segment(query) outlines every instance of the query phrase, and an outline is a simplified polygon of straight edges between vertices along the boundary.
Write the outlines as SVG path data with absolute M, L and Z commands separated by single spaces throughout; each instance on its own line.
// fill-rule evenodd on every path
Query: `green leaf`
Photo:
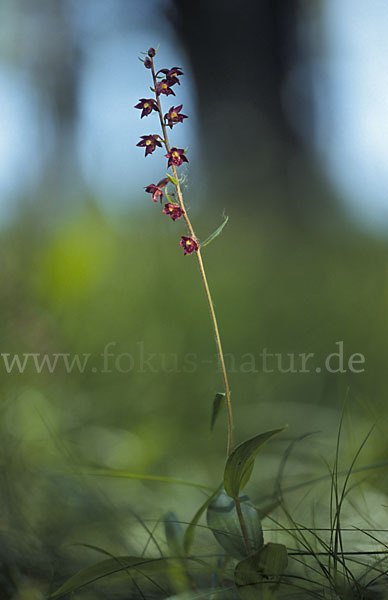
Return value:
M 176 186 L 178 185 L 178 181 L 172 176 L 168 173 L 166 173 L 167 176 L 171 183 L 172 183 Z
M 166 539 L 170 554 L 173 556 L 182 556 L 183 552 L 183 537 L 184 535 L 183 528 L 176 514 L 172 512 L 168 512 L 163 519 Z
M 226 553 L 231 556 L 240 560 L 247 556 L 247 549 L 241 529 L 241 523 L 237 512 L 235 500 L 228 496 L 224 490 L 223 489 L 209 505 L 207 512 L 207 523 L 217 541 Z M 256 509 L 246 494 L 239 496 L 241 511 L 245 525 L 246 533 L 250 543 L 251 549 L 256 552 L 263 546 L 263 532 L 260 518 Z
M 149 559 L 131 556 L 122 556 L 116 558 L 108 559 L 86 568 L 80 571 L 69 579 L 55 592 L 51 596 L 52 599 L 75 591 L 84 586 L 95 582 L 107 576 L 130 569 L 134 569 L 141 572 L 147 573 L 159 571 L 165 561 L 165 559 Z
M 220 234 L 227 223 L 230 217 L 226 216 L 225 220 L 205 241 L 200 244 L 201 249 L 209 244 Z
M 167 198 L 170 203 L 174 203 L 175 205 L 175 202 L 169 194 L 167 190 L 168 189 L 165 189 L 165 193 Z
M 225 402 L 225 393 L 216 393 L 215 397 L 213 401 L 213 408 L 212 412 L 210 429 L 213 430 L 216 421 L 219 413 L 222 407 L 224 406 Z
M 86 475 L 110 477 L 125 478 L 139 480 L 143 480 L 188 486 L 206 490 L 207 491 L 213 492 L 213 488 L 192 482 L 163 476 L 159 476 L 129 472 L 122 470 L 99 468 L 83 470 L 82 474 Z
M 194 516 L 190 523 L 186 529 L 184 536 L 183 542 L 183 546 L 184 552 L 186 556 L 189 554 L 194 540 L 196 527 L 203 513 L 204 513 L 208 506 L 217 495 L 222 488 L 222 483 L 206 500 L 197 511 Z
M 262 448 L 271 438 L 285 430 L 286 427 L 269 431 L 258 435 L 244 442 L 235 448 L 228 458 L 226 464 L 224 474 L 224 488 L 230 497 L 237 498 L 241 490 L 245 487 L 251 476 L 256 456 Z
M 183 537 L 184 533 L 183 528 L 174 512 L 169 512 L 163 518 L 166 539 L 170 555 L 177 557 L 183 557 Z M 190 583 L 185 561 L 179 558 L 175 560 L 170 560 L 168 567 L 168 576 L 174 589 L 177 593 L 182 592 L 190 588 Z
M 276 599 L 281 576 L 287 567 L 288 561 L 287 551 L 285 545 L 274 543 L 268 543 L 256 553 L 238 563 L 235 570 L 235 582 L 239 589 L 241 596 L 244 600 L 253 600 L 259 597 L 265 600 Z
M 283 574 L 287 567 L 288 563 L 287 548 L 282 544 L 269 542 L 257 553 L 257 565 L 259 570 L 267 577 L 277 577 Z

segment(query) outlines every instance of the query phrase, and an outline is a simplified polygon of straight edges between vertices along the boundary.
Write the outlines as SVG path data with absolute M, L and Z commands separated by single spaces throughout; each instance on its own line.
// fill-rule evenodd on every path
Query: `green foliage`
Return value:
M 238 563 L 235 570 L 235 582 L 238 587 L 243 600 L 257 600 L 257 598 L 264 600 L 272 600 L 276 598 L 280 582 L 280 576 L 284 573 L 288 563 L 287 550 L 285 545 L 269 542 L 254 554 Z
M 132 572 L 135 574 L 140 574 L 146 577 L 166 571 L 166 559 L 149 559 L 133 556 L 119 556 L 115 558 L 108 559 L 93 565 L 82 570 L 68 580 L 58 589 L 51 595 L 51 598 L 56 598 L 76 591 L 85 586 L 114 574 Z
M 211 537 L 199 522 L 207 507 L 197 510 L 219 482 L 222 459 L 209 454 L 208 431 L 209 390 L 214 389 L 214 340 L 202 330 L 208 311 L 197 282 L 197 272 L 171 245 L 171 222 L 157 223 L 131 212 L 130 218 L 115 222 L 92 210 L 77 214 L 59 227 L 42 232 L 35 220 L 3 234 L 1 352 L 92 352 L 97 372 L 49 372 L 2 373 L 2 462 L 4 469 L 2 508 L 4 527 L 4 565 L 9 555 L 23 574 L 26 559 L 39 580 L 45 580 L 49 565 L 58 584 L 86 563 L 86 557 L 69 546 L 80 537 L 108 545 L 114 554 L 136 555 L 131 541 L 147 544 L 129 517 L 131 508 L 156 519 L 170 508 L 179 512 L 183 522 L 197 514 L 185 531 L 186 554 L 200 553 Z M 226 358 L 236 392 L 240 440 L 249 437 L 253 424 L 263 422 L 263 429 L 270 429 L 272 423 L 290 422 L 290 430 L 295 437 L 309 429 L 323 429 L 321 440 L 337 428 L 338 388 L 350 386 L 353 421 L 335 474 L 342 481 L 371 419 L 379 423 L 362 461 L 351 470 L 355 485 L 367 478 L 378 489 L 387 491 L 385 469 L 388 444 L 383 428 L 388 407 L 385 389 L 388 334 L 386 283 L 387 243 L 366 238 L 331 235 L 311 239 L 297 238 L 265 222 L 259 232 L 256 224 L 240 221 L 235 213 L 233 229 L 228 230 L 228 244 L 214 244 L 207 260 L 227 352 L 234 352 Z M 343 338 L 348 352 L 366 351 L 368 369 L 363 374 L 283 374 L 241 369 L 241 357 L 247 352 L 259 352 L 262 347 L 281 352 L 315 351 L 319 358 L 333 351 L 333 341 Z M 306 519 L 287 524 L 273 508 L 263 527 L 273 527 L 275 518 L 292 548 L 307 543 L 303 526 L 309 525 L 310 544 L 300 559 L 309 565 L 310 579 L 330 598 L 330 582 L 310 569 L 324 567 L 328 559 L 318 553 L 332 551 L 331 564 L 337 561 L 338 570 L 355 569 L 354 559 L 370 564 L 368 581 L 378 576 L 383 583 L 386 555 L 342 557 L 340 534 L 333 533 L 333 545 Z M 333 477 L 321 466 L 319 455 L 329 456 L 331 448 L 325 443 L 323 451 L 319 441 L 312 440 L 308 452 L 300 451 L 303 473 L 290 460 L 281 489 L 293 508 L 300 503 L 309 515 L 318 500 L 330 502 L 330 491 L 324 484 Z M 115 369 L 116 356 L 109 358 L 109 372 L 103 373 L 100 356 L 107 341 L 117 341 L 111 352 L 132 354 L 137 362 L 128 374 Z M 348 498 L 358 500 L 358 488 L 338 491 L 339 518 L 333 491 L 333 523 L 339 531 L 348 515 Z M 254 505 L 276 507 L 271 489 L 250 481 Z M 191 372 L 168 358 L 183 352 L 194 352 L 198 357 Z M 270 461 L 260 460 L 257 482 L 273 483 L 273 454 Z M 33 536 L 17 525 L 13 515 L 16 508 L 35 523 Z M 157 357 L 142 369 L 139 359 L 138 341 Z M 211 447 L 223 448 L 225 432 L 216 424 Z M 384 501 L 378 497 L 363 514 L 374 520 Z M 377 534 L 380 543 L 359 532 L 357 538 L 370 542 L 372 549 L 387 542 L 385 533 Z M 345 532 L 343 543 L 353 549 L 354 533 Z M 238 286 L 231 283 L 231 273 L 239 274 Z M 53 552 L 64 557 L 53 566 Z M 120 549 L 124 529 L 126 549 Z M 206 232 L 208 220 L 197 228 Z M 298 527 L 298 543 L 291 532 Z M 151 540 L 146 554 L 155 551 Z M 158 357 L 167 356 L 165 367 Z
M 286 429 L 286 427 L 266 432 L 258 435 L 242 443 L 236 447 L 228 458 L 225 466 L 224 475 L 224 487 L 229 496 L 237 498 L 242 490 L 248 482 L 252 473 L 256 456 L 270 439 L 277 435 Z
M 185 555 L 189 555 L 193 544 L 197 525 L 201 517 L 210 504 L 217 495 L 222 487 L 222 483 L 205 501 L 198 509 L 190 522 L 187 527 L 185 531 L 183 542 L 183 547 Z
M 167 189 L 167 188 L 164 189 L 167 200 L 171 203 L 174 203 L 174 200 L 170 195 Z
M 227 215 L 223 222 L 206 240 L 200 244 L 200 247 L 203 248 L 207 246 L 209 244 L 218 236 L 219 236 L 226 225 L 229 219 L 229 218 Z
M 166 173 L 167 178 L 169 179 L 172 184 L 176 186 L 178 184 L 177 180 L 173 176 L 168 173 Z
M 216 393 L 215 397 L 213 401 L 211 420 L 210 429 L 213 430 L 215 424 L 220 411 L 225 404 L 225 393 Z
M 165 476 L 139 473 L 132 473 L 127 471 L 114 469 L 92 468 L 81 470 L 81 474 L 88 475 L 117 478 L 132 479 L 142 481 L 150 481 L 192 487 L 208 491 L 212 491 L 212 488 L 201 484 Z
M 184 531 L 182 525 L 179 521 L 177 516 L 174 512 L 170 511 L 165 515 L 163 520 L 164 524 L 166 540 L 168 545 L 170 555 L 175 556 L 183 556 L 183 543 Z
M 207 509 L 207 523 L 218 542 L 226 553 L 235 558 L 240 559 L 246 557 L 247 552 L 243 537 L 234 499 L 230 498 L 223 489 L 211 502 Z M 250 544 L 254 551 L 260 549 L 263 543 L 263 532 L 260 518 L 256 509 L 246 495 L 245 495 L 240 497 L 241 510 Z

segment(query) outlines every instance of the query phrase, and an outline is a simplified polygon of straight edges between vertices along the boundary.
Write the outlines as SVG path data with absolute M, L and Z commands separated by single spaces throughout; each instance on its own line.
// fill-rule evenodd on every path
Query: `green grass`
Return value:
M 96 372 L 1 373 L 1 473 L 2 538 L 0 586 L 6 599 L 28 592 L 42 598 L 85 565 L 93 564 L 95 549 L 72 545 L 78 541 L 103 550 L 113 556 L 157 556 L 156 542 L 168 557 L 162 516 L 173 510 L 185 528 L 207 496 L 206 490 L 154 481 L 159 476 L 215 489 L 222 479 L 226 435 L 222 411 L 210 435 L 211 403 L 221 384 L 207 309 L 194 261 L 183 257 L 177 242 L 180 233 L 174 225 L 134 215 L 118 224 L 94 211 L 81 213 L 51 232 L 18 225 L 3 234 L 1 352 L 49 352 L 90 353 Z M 281 584 L 286 598 L 310 585 L 309 597 L 332 598 L 349 593 L 372 599 L 375 587 L 385 579 L 385 554 L 375 554 L 375 546 L 385 553 L 386 531 L 376 532 L 375 512 L 384 513 L 383 498 L 388 490 L 385 463 L 388 447 L 386 435 L 387 279 L 388 243 L 352 233 L 309 236 L 284 231 L 268 221 L 258 226 L 232 217 L 221 236 L 203 251 L 222 333 L 229 364 L 238 442 L 288 422 L 286 441 L 274 441 L 257 466 L 247 493 L 263 512 L 273 509 L 264 521 L 268 539 L 281 540 L 289 547 L 289 568 L 297 573 Z M 316 352 L 318 364 L 335 349 L 335 342 L 343 339 L 346 355 L 362 351 L 367 359 L 363 374 L 289 374 L 256 372 L 246 367 L 248 354 L 257 357 L 264 347 L 274 352 Z M 213 590 L 214 597 L 233 598 L 233 562 L 216 566 L 220 550 L 201 521 L 195 537 L 194 557 L 202 562 L 189 569 L 198 597 L 209 595 L 201 590 L 222 584 L 228 591 Z M 101 372 L 101 352 L 113 340 L 115 353 L 130 353 L 139 360 L 139 345 L 158 357 L 167 356 L 155 369 Z M 75 597 L 141 597 L 165 597 L 148 579 L 130 593 L 134 573 L 123 572 L 124 582 L 100 581 L 102 587 L 86 588 Z M 341 416 L 339 399 L 350 389 L 340 453 L 335 434 Z M 164 572 L 163 590 L 174 588 L 181 568 L 181 557 Z M 141 474 L 144 480 L 86 476 L 85 472 Z M 178 360 L 187 353 L 197 354 L 197 368 L 192 373 Z M 377 424 L 356 465 L 350 467 L 372 422 Z M 220 223 L 220 215 L 210 215 L 211 225 L 198 226 L 205 239 Z M 358 515 L 356 528 L 349 530 L 347 512 Z M 369 544 L 373 550 L 355 549 L 354 544 Z M 287 460 L 283 443 L 293 444 Z M 322 431 L 303 439 L 306 431 Z M 281 489 L 283 500 L 275 509 Z M 371 495 L 372 508 L 364 508 Z

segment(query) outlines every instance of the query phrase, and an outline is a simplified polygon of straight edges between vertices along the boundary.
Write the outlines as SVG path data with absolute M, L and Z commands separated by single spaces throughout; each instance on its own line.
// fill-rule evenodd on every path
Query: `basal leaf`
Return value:
M 235 500 L 228 496 L 223 489 L 210 504 L 207 510 L 207 523 L 217 541 L 226 553 L 231 556 L 240 560 L 247 556 L 247 549 L 241 529 L 240 519 L 237 512 Z M 263 545 L 263 532 L 260 518 L 256 509 L 245 494 L 240 496 L 240 505 L 241 511 L 245 525 L 246 532 L 252 551 L 258 551 Z
M 194 539 L 196 527 L 202 515 L 205 511 L 210 503 L 215 498 L 222 488 L 222 483 L 206 500 L 200 507 L 195 514 L 193 518 L 190 523 L 186 529 L 184 536 L 183 543 L 183 547 L 186 557 L 190 552 Z
M 265 444 L 273 437 L 283 431 L 286 427 L 269 431 L 258 435 L 242 443 L 234 449 L 227 460 L 224 473 L 224 488 L 230 497 L 237 498 L 240 492 L 245 486 L 249 480 L 252 472 L 256 456 Z
M 170 554 L 173 556 L 181 556 L 183 548 L 183 536 L 184 534 L 182 525 L 179 520 L 176 514 L 172 512 L 168 512 L 163 519 L 166 539 Z
M 260 597 L 264 600 L 273 600 L 276 598 L 281 576 L 287 567 L 288 561 L 287 551 L 285 545 L 274 543 L 268 543 L 257 552 L 251 556 L 238 563 L 235 570 L 235 582 L 239 589 L 240 594 L 243 600 L 253 600 Z

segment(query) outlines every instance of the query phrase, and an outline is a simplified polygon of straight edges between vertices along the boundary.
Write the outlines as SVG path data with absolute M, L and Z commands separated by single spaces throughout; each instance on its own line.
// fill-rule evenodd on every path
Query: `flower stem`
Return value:
M 247 531 L 246 526 L 243 515 L 241 506 L 240 499 L 238 496 L 235 500 L 236 510 L 238 517 L 245 545 L 248 555 L 249 557 L 252 553 L 252 551 Z
M 213 328 L 215 336 L 216 346 L 224 384 L 226 404 L 228 419 L 228 432 L 227 455 L 231 455 L 233 444 L 233 420 L 231 399 L 230 390 L 220 335 L 214 307 L 202 258 L 201 253 L 199 248 L 196 253 L 197 260 L 209 308 Z M 185 209 L 182 192 L 180 186 L 176 165 L 172 165 L 173 174 L 176 181 L 176 189 L 179 205 L 183 211 L 183 215 L 189 232 L 191 237 L 197 240 L 193 227 Z M 166 125 L 164 121 L 159 95 L 155 92 L 158 109 L 165 147 L 169 153 L 170 149 Z M 154 67 L 152 65 L 152 74 L 155 91 L 157 82 Z
M 230 390 L 222 345 L 221 339 L 214 307 L 201 254 L 200 246 L 195 254 L 196 254 L 197 261 L 207 300 L 216 343 L 217 351 L 223 379 L 225 394 L 228 423 L 227 457 L 232 453 L 233 443 L 233 420 L 231 398 Z M 193 227 L 185 209 L 184 203 L 177 170 L 175 165 L 171 165 L 174 178 L 176 182 L 175 186 L 179 205 L 183 212 L 183 216 L 190 235 L 194 240 L 197 240 Z M 170 152 L 170 147 L 166 125 L 163 116 L 160 98 L 156 92 L 157 80 L 153 63 L 151 69 L 160 123 L 163 134 L 163 140 L 167 152 Z M 235 503 L 241 529 L 248 556 L 252 554 L 251 546 L 249 540 L 239 498 L 235 498 Z
M 216 343 L 219 360 L 223 378 L 225 393 L 226 404 L 228 419 L 228 432 L 227 455 L 231 455 L 233 444 L 233 419 L 229 383 L 225 363 L 221 340 L 219 332 L 218 325 L 209 287 L 203 262 L 200 250 L 200 247 L 196 254 L 199 268 L 210 312 Z

